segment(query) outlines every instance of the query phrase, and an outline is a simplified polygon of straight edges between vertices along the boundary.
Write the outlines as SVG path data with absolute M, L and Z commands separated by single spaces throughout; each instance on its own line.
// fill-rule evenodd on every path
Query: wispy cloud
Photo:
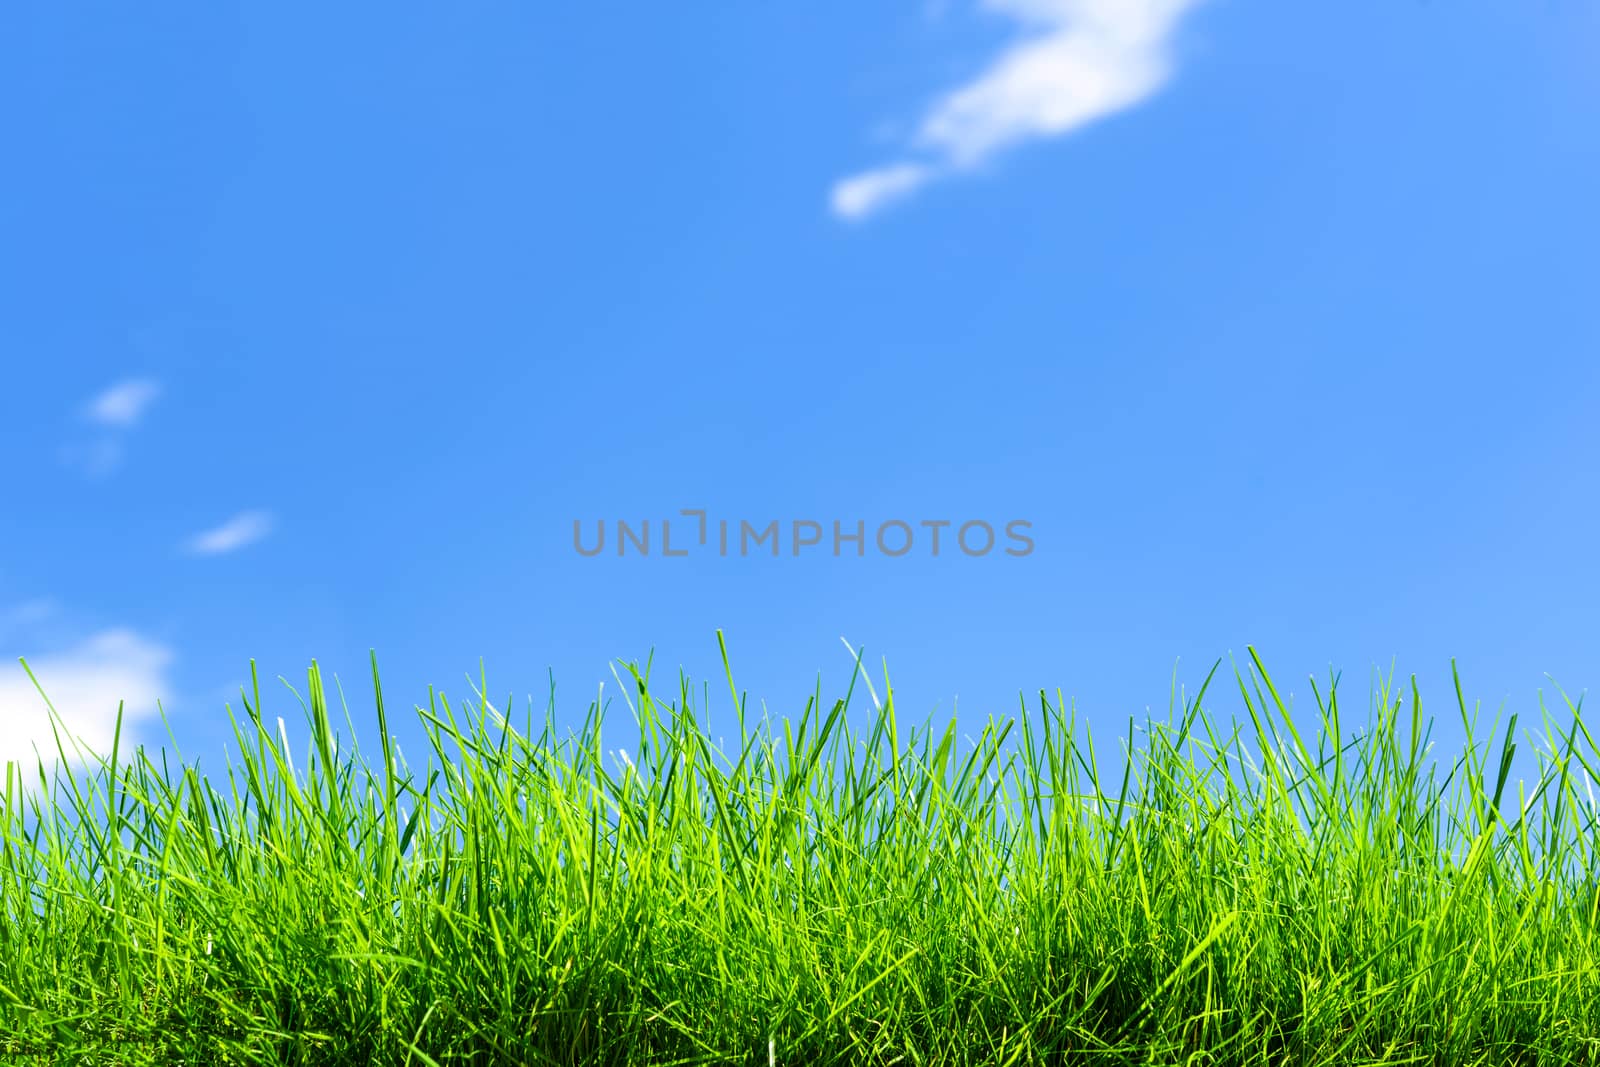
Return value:
M 70 443 L 62 448 L 61 455 L 63 462 L 78 469 L 92 478 L 102 478 L 115 472 L 122 464 L 126 450 L 120 436 L 106 435 L 93 440 Z
M 831 190 L 831 209 L 841 218 L 858 221 L 938 177 L 969 170 L 1023 141 L 1060 136 L 1139 103 L 1158 91 L 1172 77 L 1171 42 L 1182 16 L 1202 0 L 980 0 L 983 7 L 1021 22 L 1026 32 L 975 79 L 943 94 L 925 111 L 910 147 L 916 156 L 840 179 Z
M 126 452 L 125 438 L 139 423 L 162 391 L 158 382 L 148 379 L 129 379 L 114 385 L 91 398 L 84 406 L 81 413 L 83 419 L 101 428 L 94 437 L 73 441 L 63 446 L 60 453 L 63 462 L 94 478 L 106 477 L 120 467 Z
M 166 673 L 173 657 L 169 649 L 124 628 L 100 633 L 63 652 L 30 661 L 29 665 L 58 713 L 67 734 L 61 738 L 69 755 L 76 751 L 68 737 L 77 738 L 92 754 L 109 755 L 120 701 L 124 706 L 123 721 L 125 735 L 139 722 L 155 716 L 168 686 Z M 42 755 L 48 767 L 57 763 L 57 745 L 45 701 L 18 663 L 0 670 L 0 781 L 4 776 L 7 761 L 19 763 L 25 778 Z
M 831 202 L 835 214 L 846 219 L 861 218 L 894 200 L 908 196 L 933 176 L 933 172 L 926 166 L 915 164 L 899 164 L 867 172 L 838 182 L 832 191 Z
M 146 411 L 159 395 L 161 390 L 157 382 L 147 379 L 133 379 L 116 384 L 93 398 L 85 411 L 91 420 L 109 427 L 124 429 L 136 426 Z
M 269 513 L 261 511 L 247 511 L 236 515 L 217 527 L 200 533 L 189 539 L 185 545 L 187 551 L 196 555 L 215 555 L 233 552 L 262 539 L 271 533 L 274 526 L 273 518 Z
M 58 611 L 56 603 L 48 598 L 38 598 L 0 608 L 0 640 L 5 640 L 18 633 L 23 632 L 47 620 Z

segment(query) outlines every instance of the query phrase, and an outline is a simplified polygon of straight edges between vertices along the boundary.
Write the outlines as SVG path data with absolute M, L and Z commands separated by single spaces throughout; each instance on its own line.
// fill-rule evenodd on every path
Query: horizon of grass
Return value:
M 729 668 L 739 747 L 724 754 L 697 723 L 686 679 L 662 700 L 644 668 L 629 665 L 640 751 L 606 770 L 596 703 L 578 733 L 556 738 L 551 711 L 538 738 L 486 701 L 458 708 L 437 693 L 415 711 L 432 750 L 420 771 L 399 758 L 373 659 L 380 757 L 375 765 L 334 730 L 320 670 L 308 671 L 308 752 L 296 766 L 283 725 L 264 722 L 257 675 L 232 726 L 242 760 L 217 781 L 145 750 L 93 755 L 87 777 L 37 764 L 38 792 L 8 763 L 0 819 L 0 1064 L 978 1063 L 1231 1064 L 1567 1064 L 1600 1062 L 1600 817 L 1590 787 L 1600 753 L 1576 706 L 1561 730 L 1547 717 L 1537 781 L 1505 812 L 1517 717 L 1494 752 L 1480 750 L 1451 664 L 1466 741 L 1453 765 L 1431 763 L 1419 692 L 1376 691 L 1361 730 L 1347 738 L 1336 678 L 1315 693 L 1317 733 L 1303 735 L 1255 651 L 1234 675 L 1249 721 L 1219 724 L 1201 703 L 1219 668 L 1162 723 L 1129 724 L 1120 772 L 1104 776 L 1088 729 L 1041 691 L 1035 715 L 990 721 L 961 754 L 954 724 L 901 736 L 890 686 L 864 738 L 845 719 L 861 665 L 842 701 L 808 700 L 798 722 L 751 724 Z

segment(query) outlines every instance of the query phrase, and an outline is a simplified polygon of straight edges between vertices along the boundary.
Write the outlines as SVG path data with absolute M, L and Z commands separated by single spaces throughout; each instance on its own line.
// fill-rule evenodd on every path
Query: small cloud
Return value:
M 0 609 L 0 639 L 4 639 L 15 633 L 34 626 L 47 620 L 58 612 L 57 604 L 49 598 L 36 598 Z
M 135 379 L 122 382 L 109 388 L 91 400 L 87 408 L 87 414 L 90 419 L 103 425 L 118 428 L 131 428 L 138 423 L 149 406 L 160 394 L 160 385 L 154 381 L 146 379 Z
M 1002 151 L 1024 141 L 1061 136 L 1140 103 L 1161 89 L 1172 76 L 1171 43 L 1181 18 L 1201 0 L 982 0 L 983 6 L 1019 21 L 1029 31 L 971 82 L 953 89 L 932 103 L 919 124 L 911 148 L 929 158 L 876 168 L 836 182 L 831 197 L 834 214 L 848 220 L 859 220 L 937 177 L 974 169 Z
M 126 452 L 121 438 L 107 435 L 90 441 L 78 442 L 65 446 L 61 453 L 63 461 L 70 466 L 76 467 L 91 478 L 102 478 L 115 472 L 122 464 Z
M 266 537 L 273 529 L 273 518 L 268 512 L 250 511 L 236 515 L 217 527 L 194 536 L 186 544 L 186 550 L 195 555 L 216 555 L 230 553 Z
M 66 728 L 61 743 L 75 758 L 75 749 L 67 735 L 77 739 L 94 755 L 110 756 L 120 702 L 123 706 L 124 735 L 137 723 L 155 716 L 168 684 L 165 673 L 173 657 L 170 650 L 125 628 L 102 632 L 64 652 L 30 661 L 29 665 Z M 58 762 L 58 748 L 45 700 L 19 664 L 0 671 L 0 780 L 7 762 L 17 762 L 26 777 L 42 755 L 48 767 Z
M 894 200 L 908 196 L 933 175 L 927 167 L 915 164 L 898 164 L 870 171 L 837 182 L 832 190 L 831 205 L 835 214 L 842 218 L 852 220 L 865 217 Z
M 91 399 L 83 410 L 83 418 L 104 428 L 96 436 L 68 443 L 60 451 L 64 463 L 94 478 L 104 477 L 116 471 L 122 464 L 126 450 L 125 437 L 139 422 L 161 391 L 159 383 L 148 379 L 130 379 L 114 385 Z

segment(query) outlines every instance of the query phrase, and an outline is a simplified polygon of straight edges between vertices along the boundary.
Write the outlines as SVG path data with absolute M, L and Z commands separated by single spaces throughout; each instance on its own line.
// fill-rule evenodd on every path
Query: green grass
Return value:
M 1600 1062 L 1600 947 L 1596 885 L 1600 823 L 1588 785 L 1600 756 L 1575 707 L 1545 717 L 1536 781 L 1511 782 L 1515 721 L 1480 747 L 1455 684 L 1467 743 L 1454 763 L 1432 755 L 1417 689 L 1377 689 L 1354 729 L 1332 683 L 1291 714 L 1254 652 L 1231 677 L 1249 714 L 1226 726 L 1202 708 L 1207 689 L 1101 748 L 1061 702 L 1044 698 L 968 740 L 949 726 L 901 732 L 889 691 L 864 735 L 847 727 L 846 703 L 809 702 L 796 720 L 749 722 L 732 682 L 740 737 L 724 754 L 697 722 L 684 681 L 664 697 L 636 670 L 629 699 L 644 739 L 630 761 L 603 752 L 598 707 L 577 733 L 512 725 L 510 710 L 431 699 L 417 714 L 431 746 L 426 767 L 408 768 L 395 749 L 374 668 L 379 746 L 364 755 L 330 723 L 330 701 L 314 666 L 304 702 L 311 742 L 297 759 L 253 689 L 235 720 L 236 760 L 219 779 L 141 749 L 97 755 L 85 774 L 8 771 L 0 835 L 0 1063 L 401 1064 L 749 1062 L 755 1064 L 1560 1064 Z

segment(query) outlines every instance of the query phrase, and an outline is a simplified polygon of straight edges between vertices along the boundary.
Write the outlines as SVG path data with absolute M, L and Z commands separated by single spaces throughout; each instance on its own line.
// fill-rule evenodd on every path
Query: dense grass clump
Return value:
M 394 746 L 374 670 L 380 750 L 369 760 L 336 734 L 316 667 L 305 702 L 311 742 L 296 764 L 282 726 L 265 723 L 257 685 L 234 722 L 240 761 L 219 781 L 141 750 L 94 757 L 88 774 L 7 771 L 0 823 L 0 1063 L 301 1064 L 969 1064 L 1567 1064 L 1600 1062 L 1600 963 L 1595 744 L 1574 707 L 1564 728 L 1547 719 L 1535 783 L 1508 791 L 1515 718 L 1495 754 L 1469 740 L 1453 764 L 1432 758 L 1418 694 L 1379 688 L 1359 730 L 1347 736 L 1335 684 L 1293 716 L 1254 653 L 1235 674 L 1249 722 L 1223 727 L 1194 699 L 1175 702 L 1166 723 L 1131 724 L 1114 773 L 1103 774 L 1090 737 L 1058 698 L 959 740 L 955 726 L 901 736 L 889 691 L 864 737 L 849 730 L 844 702 L 809 702 L 797 722 L 749 724 L 737 694 L 738 747 L 723 753 L 696 721 L 684 682 L 665 701 L 635 669 L 629 699 L 643 738 L 635 756 L 603 757 L 598 706 L 577 734 L 513 727 L 507 710 L 432 699 L 417 712 L 432 749 L 425 768 L 408 767 Z

